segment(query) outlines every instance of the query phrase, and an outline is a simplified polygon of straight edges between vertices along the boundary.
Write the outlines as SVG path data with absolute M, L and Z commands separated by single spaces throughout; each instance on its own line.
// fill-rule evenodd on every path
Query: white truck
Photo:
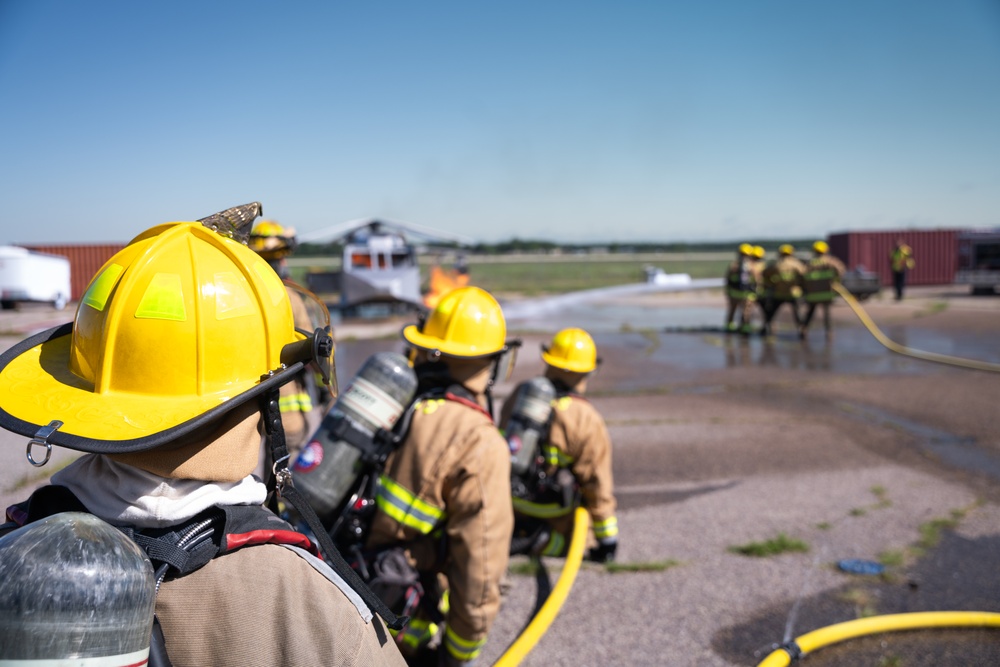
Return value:
M 19 302 L 47 302 L 52 304 L 55 309 L 60 310 L 65 307 L 71 296 L 70 261 L 65 257 L 36 252 L 18 246 L 4 245 L 0 247 L 0 305 L 5 310 L 14 309 Z
M 958 254 L 957 269 L 955 279 L 955 283 L 971 285 L 972 294 L 992 294 L 1000 284 L 1000 228 L 994 229 L 972 230 L 957 235 Z

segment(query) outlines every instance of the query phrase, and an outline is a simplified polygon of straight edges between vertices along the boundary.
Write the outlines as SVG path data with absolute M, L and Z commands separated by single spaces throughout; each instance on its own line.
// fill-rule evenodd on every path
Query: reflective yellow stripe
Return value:
M 593 523 L 593 528 L 595 536 L 599 539 L 603 539 L 618 536 L 618 523 L 617 518 L 613 516 L 603 521 Z
M 295 411 L 300 412 L 309 412 L 313 407 L 312 401 L 310 395 L 306 392 L 302 392 L 281 397 L 279 397 L 279 408 L 282 413 Z
M 562 556 L 565 552 L 565 537 L 560 533 L 557 532 L 552 534 L 549 541 L 543 551 L 543 555 L 553 557 L 557 557 Z
M 575 458 L 571 457 L 552 445 L 545 445 L 543 448 L 546 461 L 549 465 L 565 468 L 570 466 L 575 462 Z
M 420 401 L 416 404 L 415 409 L 421 410 L 425 414 L 432 414 L 446 401 L 443 399 L 427 399 Z
M 81 301 L 85 304 L 93 308 L 98 311 L 103 311 L 112 290 L 117 283 L 119 278 L 124 271 L 123 267 L 117 264 L 110 264 L 107 268 L 96 277 L 91 283 Z
M 156 273 L 147 286 L 142 296 L 134 316 L 143 319 L 156 319 L 178 321 L 186 321 L 186 310 L 180 275 L 176 274 L 164 273 Z
M 438 633 L 438 625 L 425 619 L 417 618 L 412 618 L 401 632 L 401 636 L 394 632 L 394 636 L 396 636 L 405 644 L 413 648 L 419 648 L 422 644 L 426 644 Z
M 518 498 L 513 498 L 513 506 L 516 511 L 524 515 L 539 518 L 554 518 L 566 515 L 573 511 L 574 507 L 566 507 L 555 503 L 541 504 Z
M 376 494 L 376 503 L 381 510 L 404 526 L 412 528 L 423 534 L 430 534 L 445 517 L 444 510 L 436 507 L 416 497 L 412 492 L 385 475 L 381 475 L 379 481 L 379 487 Z
M 478 640 L 467 640 L 459 636 L 453 631 L 451 627 L 446 627 L 445 634 L 446 639 L 445 642 L 448 652 L 457 659 L 462 660 L 472 660 L 478 656 L 486 642 L 485 638 Z

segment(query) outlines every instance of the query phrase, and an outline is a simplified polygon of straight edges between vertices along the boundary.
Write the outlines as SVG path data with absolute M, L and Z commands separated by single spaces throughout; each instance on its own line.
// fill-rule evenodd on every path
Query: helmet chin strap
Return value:
M 288 467 L 289 456 L 279 406 L 279 388 L 274 388 L 261 398 L 261 411 L 264 416 L 265 430 L 268 436 L 272 460 L 272 476 L 268 483 L 269 490 L 274 490 L 292 506 L 307 523 L 318 543 L 322 558 L 362 599 L 371 611 L 381 617 L 391 629 L 400 630 L 409 621 L 408 617 L 398 617 L 371 590 L 341 555 L 324 526 L 306 499 L 300 495 L 293 485 L 292 474 Z

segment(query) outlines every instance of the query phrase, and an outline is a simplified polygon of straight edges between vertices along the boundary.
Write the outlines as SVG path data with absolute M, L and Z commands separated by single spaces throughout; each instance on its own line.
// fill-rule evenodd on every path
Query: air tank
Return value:
M 145 664 L 148 657 L 155 599 L 155 584 L 152 565 L 140 547 L 114 527 L 90 514 L 68 512 L 54 515 L 18 529 L 0 538 L 0 665 L 63 667 L 83 665 L 110 667 Z
M 512 475 L 521 475 L 526 473 L 538 454 L 538 444 L 547 427 L 552 410 L 552 403 L 556 396 L 556 391 L 551 381 L 544 377 L 537 377 L 520 384 L 512 399 L 514 404 L 505 432 L 511 454 Z
M 372 452 L 372 440 L 378 429 L 390 432 L 413 399 L 417 386 L 417 378 L 404 356 L 390 352 L 379 352 L 368 358 L 307 441 L 292 466 L 295 488 L 301 491 L 324 524 L 329 525 L 336 511 L 354 488 L 363 467 L 362 450 L 357 443 L 348 440 L 360 436 L 368 441 L 366 448 Z

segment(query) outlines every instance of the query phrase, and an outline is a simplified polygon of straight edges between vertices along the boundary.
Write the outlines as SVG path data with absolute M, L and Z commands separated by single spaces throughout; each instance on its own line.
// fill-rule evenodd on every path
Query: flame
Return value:
M 429 283 L 429 290 L 424 297 L 424 303 L 429 309 L 433 309 L 444 295 L 454 289 L 466 286 L 469 282 L 469 273 L 453 269 L 446 270 L 436 265 L 431 268 Z

